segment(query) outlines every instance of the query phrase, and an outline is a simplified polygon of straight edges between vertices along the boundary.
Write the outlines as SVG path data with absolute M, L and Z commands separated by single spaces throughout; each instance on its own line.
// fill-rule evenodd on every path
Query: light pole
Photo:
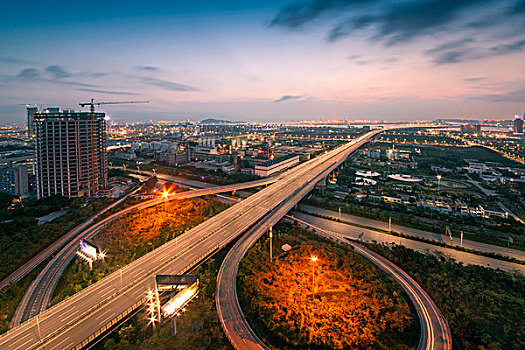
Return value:
M 312 262 L 312 297 L 314 301 L 315 299 L 315 262 L 316 262 L 318 258 L 315 256 L 311 256 L 310 258 Z
M 164 191 L 162 194 L 162 196 L 165 200 L 165 204 L 164 202 L 165 206 L 164 205 L 165 209 L 164 207 L 165 210 L 165 213 L 167 213 L 167 201 L 169 194 L 169 192 L 168 191 Z
M 437 175 L 438 183 L 438 193 L 440 190 L 440 180 L 441 182 L 442 177 L 441 175 Z
M 40 342 L 42 340 L 40 327 L 39 320 L 39 315 L 37 315 L 36 318 L 36 323 L 38 331 L 39 339 Z

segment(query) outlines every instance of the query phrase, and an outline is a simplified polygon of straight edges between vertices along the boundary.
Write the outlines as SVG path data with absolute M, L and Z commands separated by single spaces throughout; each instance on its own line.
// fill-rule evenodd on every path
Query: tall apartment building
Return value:
M 516 115 L 513 124 L 513 132 L 515 133 L 519 133 L 519 134 L 523 133 L 524 117 L 525 116 L 520 116 Z
M 38 111 L 38 106 L 36 105 L 28 105 L 30 104 L 26 105 L 27 116 L 27 120 L 28 136 L 32 138 L 35 134 L 34 129 L 34 117 L 35 115 Z
M 71 110 L 65 111 L 46 111 L 35 114 L 35 177 L 37 198 L 41 198 L 53 195 L 61 195 L 67 197 L 92 196 L 97 195 L 99 191 L 107 186 L 107 154 L 106 150 L 107 144 L 105 113 L 94 113 L 94 123 L 92 123 L 91 112 L 75 112 Z

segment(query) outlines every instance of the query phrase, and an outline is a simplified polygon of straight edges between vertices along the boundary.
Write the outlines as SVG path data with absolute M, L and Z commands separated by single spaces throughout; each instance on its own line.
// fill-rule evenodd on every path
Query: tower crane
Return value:
M 92 157 L 93 179 L 93 188 L 92 195 L 96 195 L 98 192 L 98 180 L 97 167 L 95 145 L 95 106 L 105 105 L 120 104 L 143 103 L 149 103 L 149 101 L 123 101 L 95 102 L 93 97 L 90 102 L 83 102 L 79 103 L 80 107 L 90 106 L 91 122 L 91 137 Z

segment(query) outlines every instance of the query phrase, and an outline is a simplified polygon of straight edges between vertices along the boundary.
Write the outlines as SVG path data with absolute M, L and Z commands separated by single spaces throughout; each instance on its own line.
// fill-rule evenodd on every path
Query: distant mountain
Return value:
M 241 121 L 240 122 L 224 120 L 212 118 L 208 118 L 208 119 L 201 120 L 200 123 L 205 124 L 228 124 L 245 123 Z

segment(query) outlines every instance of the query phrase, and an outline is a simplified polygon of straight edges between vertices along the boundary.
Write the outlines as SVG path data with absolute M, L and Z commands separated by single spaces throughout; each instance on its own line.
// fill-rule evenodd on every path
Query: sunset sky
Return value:
M 103 109 L 115 119 L 136 120 L 177 120 L 190 118 L 194 120 L 211 117 L 250 121 L 275 121 L 342 118 L 349 119 L 396 120 L 450 118 L 510 118 L 525 111 L 525 1 L 443 0 L 416 0 L 394 1 L 375 0 L 243 1 L 94 1 L 85 2 L 65 1 L 4 1 L 0 8 L 0 123 L 25 123 L 24 103 L 35 103 L 45 106 L 78 107 L 78 102 L 93 98 L 104 101 L 150 100 L 150 104 L 107 107 Z

